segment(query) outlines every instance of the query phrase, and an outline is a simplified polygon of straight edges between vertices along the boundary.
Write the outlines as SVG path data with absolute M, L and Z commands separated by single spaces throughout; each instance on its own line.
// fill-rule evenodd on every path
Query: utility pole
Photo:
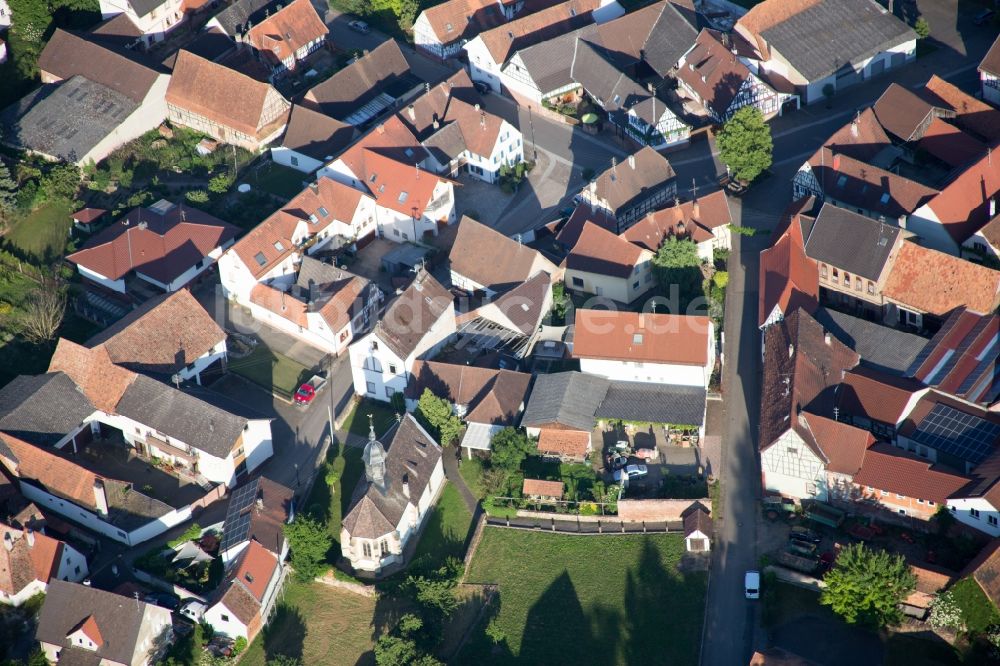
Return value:
M 531 105 L 528 106 L 529 124 L 530 132 L 531 136 L 532 150 L 533 160 L 537 162 L 537 146 L 535 141 L 535 137 L 533 128 L 532 109 Z

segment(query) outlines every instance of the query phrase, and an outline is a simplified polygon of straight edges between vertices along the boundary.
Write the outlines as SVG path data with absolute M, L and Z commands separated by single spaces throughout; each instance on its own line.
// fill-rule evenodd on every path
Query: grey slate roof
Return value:
M 626 109 L 649 97 L 649 93 L 626 75 L 608 60 L 604 51 L 583 40 L 577 40 L 571 71 L 572 78 L 583 86 L 587 93 L 601 101 L 606 111 L 612 111 L 622 108 Z
M 247 31 L 251 24 L 259 23 L 265 16 L 265 12 L 274 13 L 277 9 L 278 2 L 274 0 L 238 0 L 214 16 L 222 28 L 230 37 L 234 37 Z
M 665 76 L 673 67 L 696 39 L 698 31 L 672 2 L 666 2 L 659 16 L 653 25 L 643 49 L 643 58 L 658 75 Z
M 78 161 L 118 127 L 140 105 L 125 95 L 77 74 L 65 82 L 45 85 L 26 96 L 0 113 L 4 142 L 16 148 L 32 151 L 71 162 Z
M 446 312 L 453 307 L 453 295 L 428 273 L 421 273 L 400 296 L 393 300 L 376 326 L 374 334 L 381 340 L 401 359 L 405 359 L 416 349 L 423 338 Z
M 521 420 L 521 426 L 532 427 L 559 424 L 569 428 L 587 431 L 592 430 L 595 424 L 595 414 L 608 392 L 610 382 L 605 378 L 574 371 L 564 372 L 538 376 L 536 380 Z
M 76 583 L 66 582 L 55 578 L 49 582 L 45 600 L 39 615 L 36 633 L 37 640 L 50 644 L 69 647 L 68 636 L 91 615 L 104 641 L 95 653 L 99 658 L 131 665 L 148 605 L 133 598 Z
M 571 72 L 573 56 L 578 38 L 592 39 L 597 37 L 597 25 L 589 25 L 519 51 L 518 55 L 536 85 L 543 94 L 573 83 Z
M 457 159 L 466 149 L 466 141 L 458 122 L 451 122 L 446 124 L 439 130 L 423 141 L 423 145 L 434 157 L 441 164 L 446 164 L 450 161 Z
M 858 63 L 884 50 L 916 38 L 914 31 L 872 0 L 822 0 L 792 15 L 785 20 L 762 31 L 761 36 L 810 82 L 830 76 L 848 62 Z
M 382 438 L 386 453 L 386 471 L 384 492 L 363 477 L 359 481 L 352 497 L 351 507 L 343 521 L 343 526 L 352 537 L 376 539 L 383 536 L 397 528 L 407 506 L 411 501 L 415 504 L 422 495 L 442 454 L 441 448 L 427 432 L 417 422 L 412 414 L 406 414 L 400 423 L 392 429 Z M 409 487 L 409 499 L 404 493 L 402 488 L 404 476 Z
M 230 412 L 183 391 L 140 374 L 127 388 L 116 408 L 119 413 L 213 456 L 224 458 L 228 455 L 237 439 L 242 433 L 249 419 Z
M 128 0 L 129 5 L 135 10 L 137 16 L 141 17 L 146 15 L 165 4 L 167 0 Z
M 41 445 L 51 445 L 76 428 L 96 409 L 70 378 L 61 372 L 38 375 L 23 375 L 16 378 L 0 390 L 0 429 L 26 442 Z
M 852 274 L 875 281 L 881 274 L 900 232 L 899 228 L 830 204 L 825 204 L 817 217 L 805 244 L 806 254 L 813 259 L 842 269 Z
M 894 375 L 902 375 L 927 343 L 926 338 L 837 311 L 821 307 L 813 313 L 814 318 L 830 333 L 861 356 L 861 364 Z
M 706 389 L 699 387 L 640 382 L 613 381 L 609 384 L 606 396 L 594 416 L 601 419 L 615 419 L 683 425 L 701 426 L 704 422 L 705 408 L 707 398 Z

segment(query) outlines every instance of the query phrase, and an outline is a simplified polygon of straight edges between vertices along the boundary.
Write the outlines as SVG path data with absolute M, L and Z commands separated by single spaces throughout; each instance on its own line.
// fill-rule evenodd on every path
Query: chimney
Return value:
M 29 548 L 33 547 L 35 542 L 35 538 L 33 529 L 27 528 L 25 532 L 26 541 Z
M 97 513 L 102 516 L 108 516 L 108 504 L 103 480 L 96 477 L 93 486 L 93 490 L 95 506 Z
M 788 346 L 788 358 L 792 358 L 794 354 L 794 345 L 790 343 Z
M 12 537 L 11 532 L 8 531 L 4 533 L 4 547 L 8 552 L 12 551 L 13 547 L 13 541 Z
M 990 199 L 989 204 L 989 218 L 993 219 L 992 218 L 996 216 L 997 206 L 997 197 L 995 196 Z
M 900 214 L 898 221 L 898 225 L 900 228 L 905 230 L 907 227 L 907 217 L 905 214 L 901 215 Z
M 700 208 L 699 204 L 698 199 L 694 199 L 692 203 L 692 216 L 691 214 L 693 220 L 700 220 Z
M 645 327 L 644 313 L 639 312 L 638 317 L 638 324 L 640 329 L 646 328 Z
M 474 106 L 476 112 L 480 112 L 481 108 L 479 103 L 476 103 Z
M 833 165 L 833 170 L 835 171 L 839 171 L 840 162 L 840 158 L 839 154 L 834 156 Z
M 825 330 L 824 335 L 824 341 L 827 346 L 831 346 L 832 344 L 832 337 L 830 332 Z
M 439 130 L 440 126 L 440 122 L 436 119 L 434 119 L 432 124 L 435 131 Z
M 630 167 L 634 170 L 636 168 L 635 155 L 631 153 L 628 157 L 628 162 Z
M 385 130 L 383 124 L 379 123 L 376 127 L 376 130 L 378 134 L 384 134 Z
M 485 129 L 486 123 L 486 119 L 485 112 L 480 112 L 480 124 L 481 128 Z
M 413 104 L 408 105 L 408 114 L 410 118 L 410 120 L 415 122 L 416 120 L 415 108 Z
M 405 497 L 408 499 L 410 498 L 410 490 L 408 480 L 408 474 L 404 474 L 402 480 L 402 491 Z

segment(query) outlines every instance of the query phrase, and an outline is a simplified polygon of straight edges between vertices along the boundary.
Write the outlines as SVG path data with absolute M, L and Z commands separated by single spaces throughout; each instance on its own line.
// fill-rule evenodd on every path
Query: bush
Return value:
M 929 621 L 932 626 L 936 628 L 961 629 L 964 625 L 962 611 L 951 592 L 949 591 L 938 594 L 932 603 Z
M 208 187 L 209 191 L 216 194 L 223 194 L 228 191 L 234 180 L 227 174 L 220 174 L 213 177 L 209 180 Z
M 209 200 L 209 195 L 207 191 L 203 190 L 191 190 L 185 193 L 185 198 L 192 203 L 207 203 Z
M 927 20 L 922 16 L 915 21 L 913 28 L 919 39 L 925 39 L 930 35 L 931 29 Z

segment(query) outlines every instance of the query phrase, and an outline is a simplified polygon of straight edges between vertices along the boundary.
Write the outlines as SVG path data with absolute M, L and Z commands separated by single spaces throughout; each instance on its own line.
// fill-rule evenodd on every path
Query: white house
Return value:
M 185 19 L 185 0 L 100 0 L 100 8 L 103 20 L 125 13 L 142 34 L 142 41 L 147 47 L 157 42 L 163 41 L 168 33 L 180 25 Z
M 991 259 L 995 261 L 1000 260 L 1000 215 L 995 215 L 990 221 L 962 243 L 961 256 L 968 259 L 975 260 Z
M 134 276 L 158 291 L 173 292 L 185 286 L 213 265 L 234 242 L 239 229 L 196 208 L 161 200 L 147 207 L 137 207 L 85 243 L 81 249 L 66 258 L 76 266 L 81 276 L 108 289 L 124 294 L 129 291 L 128 280 Z
M 1000 499 L 996 495 L 996 487 L 992 486 L 982 495 L 975 487 L 961 490 L 947 500 L 947 508 L 958 521 L 968 526 L 978 530 L 994 538 L 1000 536 Z M 978 493 L 974 495 L 970 493 Z
M 982 98 L 996 106 L 1000 106 L 1000 36 L 998 36 L 978 67 L 982 90 Z
M 614 0 L 569 0 L 482 32 L 464 45 L 469 63 L 469 74 L 472 79 L 490 86 L 496 92 L 502 92 L 502 70 L 511 57 L 519 50 L 593 23 L 602 23 L 622 16 L 625 10 Z
M 21 530 L 0 522 L 0 538 L 3 542 L 0 551 L 0 604 L 19 606 L 36 594 L 45 592 L 51 578 L 65 581 L 80 582 L 90 574 L 86 557 L 70 545 L 29 528 Z
M 7 0 L 0 0 L 0 28 L 5 29 L 11 25 L 11 11 Z
M 49 663 L 78 661 L 106 666 L 144 666 L 157 662 L 173 639 L 171 613 L 168 609 L 127 596 L 76 583 L 52 580 L 38 619 L 35 635 Z
M 662 314 L 580 309 L 576 311 L 572 355 L 579 360 L 582 372 L 621 381 L 649 382 L 707 388 L 716 360 L 714 325 L 709 318 L 703 316 Z
M 407 289 L 392 302 L 374 329 L 351 345 L 349 351 L 355 394 L 387 402 L 396 394 L 405 391 L 416 360 L 430 358 L 454 337 L 456 330 L 455 310 L 451 293 L 426 272 L 420 272 Z
M 453 286 L 471 292 L 481 291 L 492 298 L 526 282 L 539 272 L 545 272 L 554 278 L 559 276 L 559 269 L 540 252 L 500 233 L 490 227 L 468 217 L 463 217 L 460 222 L 453 246 L 449 254 L 450 275 Z
M 250 292 L 249 308 L 253 317 L 327 352 L 338 355 L 344 352 L 357 336 L 366 331 L 376 316 L 383 297 L 382 292 L 367 279 L 304 255 L 301 261 L 296 282 L 290 285 L 277 282 L 271 284 L 257 283 Z
M 726 195 L 721 189 L 685 202 L 675 200 L 674 205 L 651 212 L 621 234 L 623 239 L 655 253 L 669 237 L 687 238 L 696 243 L 699 258 L 705 262 L 712 262 L 715 250 L 731 250 L 731 233 L 732 215 Z
M 259 283 L 287 289 L 296 282 L 301 257 L 326 249 L 336 249 L 376 235 L 377 212 L 374 199 L 360 190 L 331 178 L 320 177 L 299 194 L 253 229 L 219 259 L 220 280 L 226 297 L 248 307 L 252 304 L 251 293 Z
M 300 171 L 304 174 L 312 174 L 344 149 L 354 140 L 356 133 L 354 127 L 304 106 L 296 104 L 292 106 L 287 127 L 280 146 L 272 146 L 270 150 L 271 157 L 274 162 Z
M 696 502 L 682 513 L 682 517 L 685 539 L 685 547 L 688 552 L 707 552 L 711 551 L 712 521 L 709 509 L 699 502 Z
M 362 456 L 366 474 L 359 482 L 350 506 L 343 520 L 340 538 L 341 552 L 355 570 L 379 574 L 390 566 L 404 563 L 408 542 L 417 535 L 437 498 L 445 480 L 441 448 L 411 414 L 407 414 L 385 437 L 389 440 L 385 446 L 376 439 L 373 426 Z
M 258 58 L 272 69 L 272 80 L 297 69 L 308 56 L 323 46 L 329 31 L 310 0 L 293 0 L 285 6 L 278 5 L 275 11 L 251 27 L 241 40 L 250 45 L 258 53 Z
M 268 620 L 275 603 L 279 596 L 286 571 L 276 555 L 255 541 L 250 541 L 238 562 L 233 565 L 226 579 L 219 589 L 219 595 L 204 613 L 203 622 L 212 626 L 214 633 L 232 639 L 245 638 L 248 642 L 254 640 Z
M 496 0 L 448 0 L 442 3 L 423 9 L 413 24 L 414 45 L 420 50 L 429 55 L 442 60 L 459 55 L 464 44 L 482 31 L 487 30 L 513 18 L 526 4 L 523 0 L 507 3 Z
M 911 28 L 873 0 L 839 0 L 835 2 L 788 2 L 784 0 L 767 0 L 750 9 L 736 24 L 734 30 L 754 53 L 739 56 L 755 75 L 777 88 L 793 87 L 805 105 L 825 100 L 824 89 L 841 90 L 916 60 L 916 34 Z

